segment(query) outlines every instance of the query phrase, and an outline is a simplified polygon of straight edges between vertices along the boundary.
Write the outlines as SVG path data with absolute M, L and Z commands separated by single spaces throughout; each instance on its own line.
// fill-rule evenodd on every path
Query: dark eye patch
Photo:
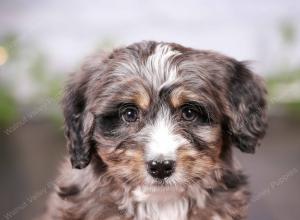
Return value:
M 105 135 L 114 136 L 115 132 L 116 129 L 120 126 L 121 122 L 118 111 L 114 111 L 116 112 L 112 112 L 105 114 L 97 116 L 97 126 Z
M 105 135 L 110 136 L 114 136 L 118 135 L 118 130 L 120 133 L 120 128 L 124 125 L 124 121 L 122 118 L 122 109 L 124 109 L 124 107 L 133 106 L 135 106 L 133 104 L 123 103 L 119 103 L 112 106 L 107 107 L 105 112 L 97 116 L 96 125 L 99 130 Z

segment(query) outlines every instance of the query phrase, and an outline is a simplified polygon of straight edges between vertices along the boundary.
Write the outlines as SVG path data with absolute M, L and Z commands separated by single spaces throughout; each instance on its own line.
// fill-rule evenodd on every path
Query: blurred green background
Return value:
M 44 202 L 49 192 L 59 163 L 65 155 L 65 141 L 63 135 L 63 120 L 59 102 L 64 81 L 69 73 L 78 69 L 84 57 L 98 50 L 110 50 L 115 47 L 142 40 L 173 41 L 188 46 L 219 51 L 241 60 L 250 59 L 252 69 L 266 79 L 269 95 L 269 128 L 265 139 L 255 155 L 244 155 L 237 151 L 237 161 L 249 175 L 254 197 L 250 207 L 249 219 L 280 220 L 299 219 L 300 213 L 299 173 L 300 165 L 300 38 L 299 34 L 300 4 L 296 1 L 272 1 L 264 3 L 256 0 L 246 4 L 235 1 L 196 1 L 190 0 L 183 3 L 179 1 L 146 1 L 142 3 L 136 0 L 129 0 L 118 2 L 92 1 L 88 2 L 78 1 L 23 1 L 19 0 L 7 1 L 0 1 L 0 150 L 1 176 L 0 199 L 2 219 L 31 219 L 43 210 Z

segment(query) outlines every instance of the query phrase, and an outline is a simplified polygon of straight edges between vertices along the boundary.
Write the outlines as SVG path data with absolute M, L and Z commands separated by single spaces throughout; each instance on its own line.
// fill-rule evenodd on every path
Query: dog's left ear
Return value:
M 267 109 L 266 98 L 266 89 L 263 80 L 258 76 L 251 72 L 243 62 L 233 61 L 233 73 L 229 81 L 228 88 L 229 112 L 228 116 L 229 120 L 228 130 L 231 138 L 231 142 L 243 152 L 251 153 L 255 153 L 255 147 L 260 144 L 260 141 L 265 134 L 267 124 L 266 107 Z

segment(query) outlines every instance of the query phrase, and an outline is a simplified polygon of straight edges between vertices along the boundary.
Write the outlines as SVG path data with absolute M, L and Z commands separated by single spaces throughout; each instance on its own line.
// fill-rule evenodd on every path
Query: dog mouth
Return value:
M 169 180 L 168 178 L 162 179 L 157 178 L 153 178 L 154 181 L 153 182 L 151 185 L 151 187 L 164 188 L 169 188 L 170 186 Z
M 182 170 L 177 170 L 171 175 L 164 178 L 160 178 L 147 174 L 144 176 L 143 181 L 138 185 L 142 187 L 143 187 L 147 190 L 158 191 L 158 192 L 163 191 L 177 191 L 181 189 L 182 188 L 186 188 L 188 184 L 188 181 L 185 181 L 188 179 L 185 174 Z
M 175 180 L 177 179 L 173 177 L 169 177 L 162 179 L 156 178 L 152 178 L 151 181 L 144 182 L 144 184 L 139 185 L 143 192 L 148 193 L 170 193 L 175 192 L 179 193 L 185 191 L 186 187 L 187 187 L 186 184 L 183 183 Z

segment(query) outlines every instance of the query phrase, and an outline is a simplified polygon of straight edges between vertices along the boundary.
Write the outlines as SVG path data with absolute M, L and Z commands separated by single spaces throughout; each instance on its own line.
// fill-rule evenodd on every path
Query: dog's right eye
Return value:
M 197 117 L 197 111 L 194 109 L 190 107 L 184 107 L 182 110 L 182 118 L 186 121 L 192 121 L 196 119 Z
M 134 106 L 125 106 L 120 109 L 120 114 L 123 121 L 131 123 L 137 121 L 138 119 L 139 112 L 137 108 Z

